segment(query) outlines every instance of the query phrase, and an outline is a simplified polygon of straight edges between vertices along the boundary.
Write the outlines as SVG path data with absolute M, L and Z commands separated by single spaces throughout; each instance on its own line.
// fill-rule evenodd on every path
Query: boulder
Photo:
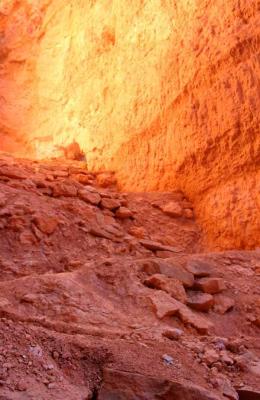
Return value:
M 205 293 L 193 293 L 187 300 L 187 304 L 189 307 L 194 309 L 198 311 L 207 312 L 213 307 L 214 303 L 214 299 L 212 295 Z
M 173 298 L 183 303 L 186 303 L 187 299 L 186 293 L 182 284 L 179 280 L 172 278 L 170 278 L 161 274 L 155 274 L 150 277 L 144 280 L 144 284 L 149 287 L 152 288 L 159 289 L 164 291 L 171 295 Z
M 202 278 L 196 281 L 194 287 L 197 289 L 201 290 L 206 293 L 212 294 L 216 294 L 226 289 L 226 286 L 224 280 L 221 278 L 209 278 L 205 277 L 207 278 Z

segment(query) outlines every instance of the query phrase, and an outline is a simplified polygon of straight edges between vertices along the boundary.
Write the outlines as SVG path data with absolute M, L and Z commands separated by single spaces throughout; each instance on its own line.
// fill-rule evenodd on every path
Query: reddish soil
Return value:
M 203 234 L 194 217 L 192 204 L 180 192 L 164 193 L 119 193 L 112 173 L 90 173 L 83 162 L 63 160 L 35 161 L 14 158 L 2 153 L 0 159 L 0 360 L 0 399 L 69 399 L 73 400 L 94 399 L 109 400 L 118 399 L 228 399 L 251 398 L 241 396 L 259 396 L 260 366 L 260 342 L 259 337 L 260 315 L 260 250 L 211 253 L 203 247 L 204 239 Z M 206 291 L 208 296 L 202 296 L 202 291 Z

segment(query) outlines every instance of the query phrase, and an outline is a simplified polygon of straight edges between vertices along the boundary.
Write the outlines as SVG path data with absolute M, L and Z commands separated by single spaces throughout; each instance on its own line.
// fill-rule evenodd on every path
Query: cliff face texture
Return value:
M 207 234 L 208 246 L 218 249 L 239 248 L 253 248 L 259 244 L 259 191 L 260 137 L 259 133 L 260 113 L 260 6 L 258 0 L 127 0 L 123 1 L 113 0 L 1 0 L 0 5 L 0 127 L 2 149 L 15 151 L 24 149 L 24 153 L 39 157 L 55 155 L 56 145 L 67 145 L 75 139 L 86 153 L 89 167 L 93 169 L 111 169 L 116 171 L 120 187 L 125 190 L 162 190 L 181 189 L 194 204 L 196 217 Z

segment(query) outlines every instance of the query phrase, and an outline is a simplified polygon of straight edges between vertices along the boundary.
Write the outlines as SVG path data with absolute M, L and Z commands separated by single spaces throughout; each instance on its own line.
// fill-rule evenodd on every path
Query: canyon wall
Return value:
M 258 0 L 25 0 L 0 0 L 0 122 L 1 148 L 38 157 L 55 155 L 59 145 L 67 145 L 75 139 L 85 151 L 90 169 L 115 169 L 120 187 L 125 191 L 182 189 L 194 204 L 196 216 L 207 235 L 207 245 L 214 249 L 237 248 L 253 248 L 260 245 L 260 200 L 259 196 L 260 168 L 260 4 Z

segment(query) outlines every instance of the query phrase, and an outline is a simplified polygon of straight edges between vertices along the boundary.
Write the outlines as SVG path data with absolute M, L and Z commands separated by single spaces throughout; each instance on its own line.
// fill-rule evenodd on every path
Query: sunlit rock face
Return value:
M 258 0 L 123 0 L 0 0 L 0 116 L 1 148 L 18 151 L 38 157 L 55 155 L 59 145 L 67 145 L 75 139 L 86 153 L 90 169 L 115 169 L 121 188 L 127 190 L 161 190 L 182 189 L 194 203 L 196 215 L 207 234 L 208 245 L 213 248 L 252 248 L 259 245 L 259 194 L 260 100 L 260 13 Z

